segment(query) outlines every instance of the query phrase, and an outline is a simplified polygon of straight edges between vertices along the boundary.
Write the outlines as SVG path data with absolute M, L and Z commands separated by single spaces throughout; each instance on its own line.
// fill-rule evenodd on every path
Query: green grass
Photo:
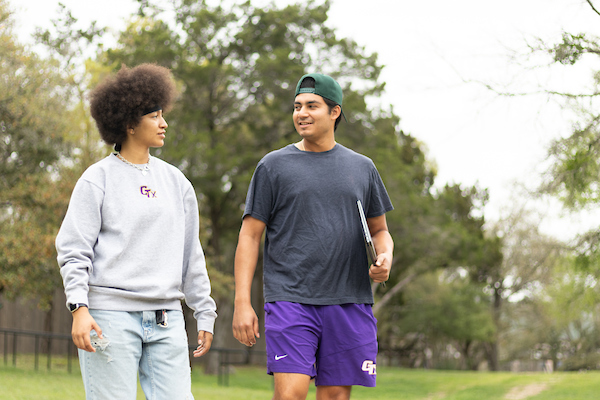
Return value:
M 585 400 L 598 399 L 600 395 L 600 372 L 542 374 L 544 373 L 495 373 L 448 371 L 428 371 L 378 367 L 378 387 L 374 388 L 353 387 L 352 399 L 387 400 L 503 400 L 507 399 L 550 400 L 568 399 Z M 69 374 L 66 369 L 66 361 L 59 358 L 53 359 L 51 371 L 46 371 L 46 358 L 40 358 L 38 371 L 34 370 L 33 357 L 19 356 L 17 368 L 0 364 L 0 400 L 25 400 L 29 399 L 44 400 L 85 399 L 77 362 L 73 362 L 73 373 Z M 217 376 L 202 375 L 201 368 L 195 369 L 192 376 L 192 391 L 196 399 L 209 400 L 238 400 L 270 399 L 272 395 L 272 377 L 268 376 L 263 367 L 236 367 L 234 372 L 229 376 L 229 387 L 218 386 Z M 527 388 L 531 389 L 544 388 L 539 394 L 528 397 L 518 397 Z M 311 385 L 308 400 L 315 400 L 315 388 Z M 139 388 L 137 399 L 145 399 Z

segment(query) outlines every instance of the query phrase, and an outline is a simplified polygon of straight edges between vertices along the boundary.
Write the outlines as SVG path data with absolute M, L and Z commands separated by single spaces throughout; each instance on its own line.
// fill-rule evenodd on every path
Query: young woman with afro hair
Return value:
M 104 80 L 90 93 L 90 109 L 103 141 L 115 146 L 115 152 L 89 167 L 79 179 L 73 191 L 67 212 L 56 239 L 56 248 L 68 306 L 73 316 L 72 337 L 78 349 L 82 375 L 87 399 L 136 399 L 137 376 L 147 399 L 192 399 L 189 349 L 181 303 L 184 299 L 197 320 L 198 344 L 192 355 L 199 357 L 208 352 L 212 343 L 216 306 L 210 295 L 211 289 L 199 236 L 199 215 L 196 194 L 189 180 L 175 167 L 149 154 L 150 148 L 164 146 L 167 124 L 162 113 L 171 107 L 176 95 L 173 79 L 169 69 L 151 64 L 143 64 L 130 69 L 124 66 L 117 74 Z

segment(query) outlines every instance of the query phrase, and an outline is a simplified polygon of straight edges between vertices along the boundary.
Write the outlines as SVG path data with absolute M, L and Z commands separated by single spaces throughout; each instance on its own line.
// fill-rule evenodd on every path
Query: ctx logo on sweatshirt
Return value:
M 149 198 L 157 198 L 156 193 L 156 191 L 154 191 L 146 186 L 141 186 L 140 189 L 141 194 L 148 197 Z

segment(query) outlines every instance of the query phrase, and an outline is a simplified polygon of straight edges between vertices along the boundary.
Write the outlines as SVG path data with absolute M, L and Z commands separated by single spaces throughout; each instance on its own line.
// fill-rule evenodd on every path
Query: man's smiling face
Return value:
M 335 121 L 337 117 L 336 113 L 332 113 L 322 97 L 318 95 L 310 93 L 301 93 L 296 96 L 294 104 L 294 108 L 293 119 L 296 131 L 303 137 L 312 141 L 317 141 L 329 134 L 333 134 Z

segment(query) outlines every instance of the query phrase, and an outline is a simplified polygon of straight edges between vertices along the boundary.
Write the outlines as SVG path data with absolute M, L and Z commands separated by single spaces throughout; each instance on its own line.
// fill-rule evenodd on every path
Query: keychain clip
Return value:
M 156 319 L 156 323 L 160 326 L 166 328 L 168 325 L 168 317 L 167 310 L 157 310 L 155 313 Z

